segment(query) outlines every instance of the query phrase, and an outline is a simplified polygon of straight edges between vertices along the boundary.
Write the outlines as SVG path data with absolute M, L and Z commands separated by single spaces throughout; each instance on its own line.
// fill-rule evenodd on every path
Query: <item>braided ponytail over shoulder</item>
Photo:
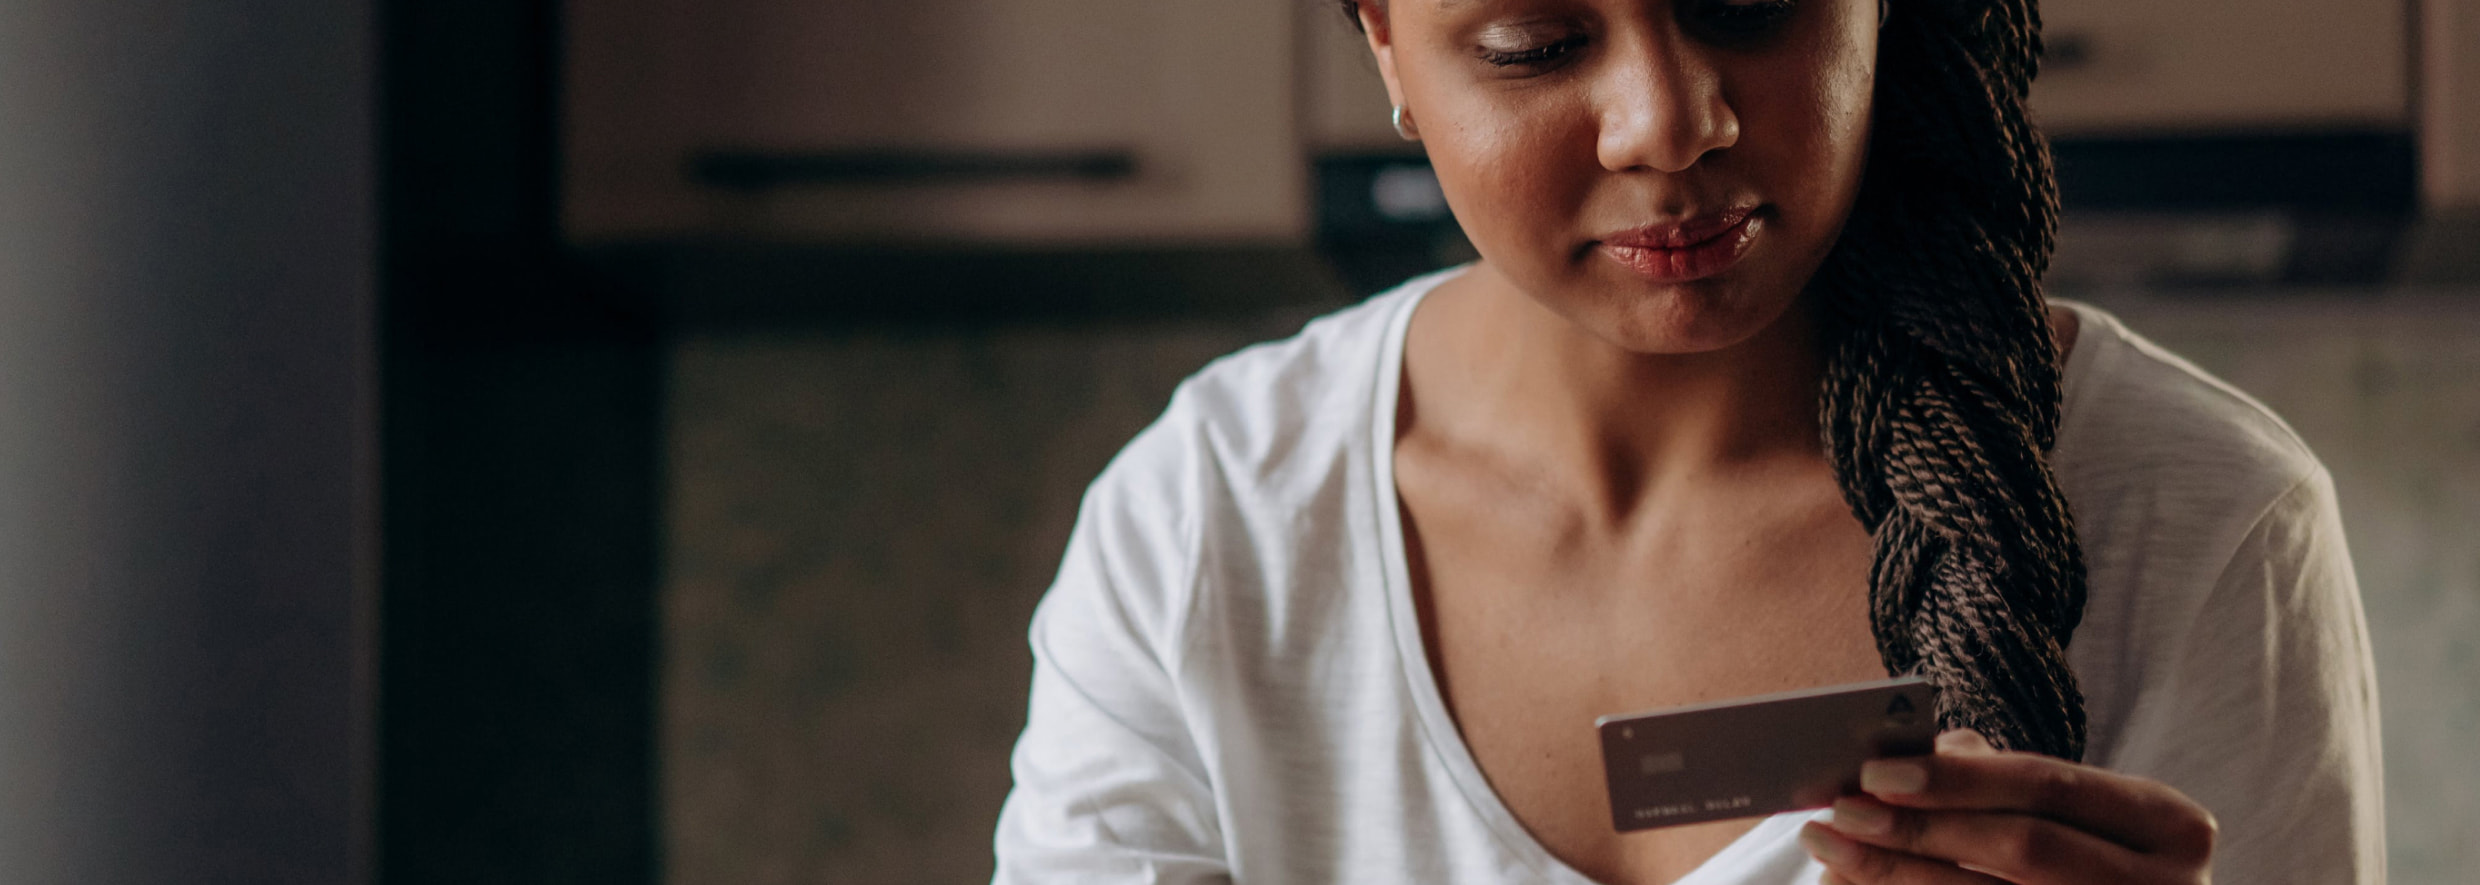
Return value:
M 2055 443 L 2061 405 L 2060 355 L 2051 336 L 2039 284 L 2053 246 L 2057 203 L 2051 159 L 2023 106 L 2041 49 L 2035 0 L 1896 0 L 1881 34 L 1872 153 L 1858 199 L 1837 245 L 1810 285 L 1829 315 L 1821 426 L 1847 503 L 1876 539 L 1870 589 L 1873 634 L 1889 672 L 1922 674 L 1940 687 L 1939 717 L 1945 726 L 1975 728 L 2000 746 L 2080 760 L 2086 735 L 2082 695 L 2063 655 L 2085 603 L 2084 571 L 2073 525 L 2043 454 Z

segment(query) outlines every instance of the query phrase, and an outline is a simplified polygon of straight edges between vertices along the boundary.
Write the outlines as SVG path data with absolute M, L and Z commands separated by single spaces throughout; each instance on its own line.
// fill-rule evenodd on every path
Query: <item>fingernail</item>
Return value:
M 1926 766 L 1915 759 L 1881 759 L 1864 762 L 1859 783 L 1864 791 L 1880 795 L 1917 793 L 1926 788 L 1928 778 Z
M 1893 822 L 1892 811 L 1884 806 L 1845 798 L 1836 800 L 1833 804 L 1829 823 L 1836 829 L 1847 833 L 1870 836 L 1882 835 L 1890 830 Z
M 1803 826 L 1799 836 L 1805 850 L 1819 861 L 1831 865 L 1847 865 L 1856 853 L 1853 844 L 1833 834 L 1823 826 L 1812 823 Z
M 1808 855 L 1831 865 L 1848 865 L 1853 858 L 1853 843 L 1825 827 L 1806 822 L 1800 829 L 1800 848 L 1808 848 Z
M 1990 749 L 1991 745 L 1986 738 L 1975 730 L 1967 729 L 1954 729 L 1939 734 L 1935 740 L 1935 746 L 1940 752 L 1951 753 L 1971 753 Z

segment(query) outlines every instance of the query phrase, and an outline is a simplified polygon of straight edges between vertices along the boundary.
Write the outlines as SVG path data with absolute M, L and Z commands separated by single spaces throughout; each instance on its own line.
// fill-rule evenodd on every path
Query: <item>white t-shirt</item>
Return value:
M 1027 724 L 1011 760 L 1015 783 L 996 828 L 997 883 L 1588 883 L 1528 835 L 1489 786 L 1440 701 L 1413 613 L 1391 464 L 1404 332 L 1418 299 L 1453 271 L 1435 273 L 1210 364 L 1180 386 L 1163 415 L 1126 447 L 1089 489 L 1060 570 L 1029 630 L 1035 664 Z M 2088 569 L 2088 608 L 2068 652 L 2088 702 L 2090 763 L 2167 782 L 2210 808 L 2221 826 L 2214 873 L 2224 883 L 2381 883 L 2384 871 L 2377 697 L 2363 615 L 2327 473 L 2292 432 L 2258 403 L 2131 333 L 2108 313 L 2072 303 L 2082 329 L 2066 365 L 2063 422 L 2050 462 L 2072 510 Z M 1820 871 L 1795 842 L 1798 825 L 1823 811 L 1773 815 L 1681 881 L 1685 885 L 1815 882 Z

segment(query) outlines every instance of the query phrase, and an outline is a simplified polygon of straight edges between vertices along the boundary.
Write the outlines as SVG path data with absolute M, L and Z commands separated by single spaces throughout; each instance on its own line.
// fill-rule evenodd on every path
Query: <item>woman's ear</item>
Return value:
M 1392 105 L 1400 109 L 1405 103 L 1393 55 L 1393 43 L 1387 10 L 1379 0 L 1356 0 L 1356 11 L 1362 30 L 1372 52 Z

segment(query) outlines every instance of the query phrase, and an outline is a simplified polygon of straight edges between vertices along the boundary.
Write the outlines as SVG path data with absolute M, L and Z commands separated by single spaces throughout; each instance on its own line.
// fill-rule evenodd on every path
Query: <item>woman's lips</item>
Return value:
M 1733 267 L 1744 255 L 1763 226 L 1763 218 L 1752 209 L 1739 209 L 1721 215 L 1692 219 L 1678 224 L 1644 228 L 1613 235 L 1596 244 L 1596 249 L 1618 264 L 1654 282 L 1667 283 L 1685 282 L 1717 275 Z

